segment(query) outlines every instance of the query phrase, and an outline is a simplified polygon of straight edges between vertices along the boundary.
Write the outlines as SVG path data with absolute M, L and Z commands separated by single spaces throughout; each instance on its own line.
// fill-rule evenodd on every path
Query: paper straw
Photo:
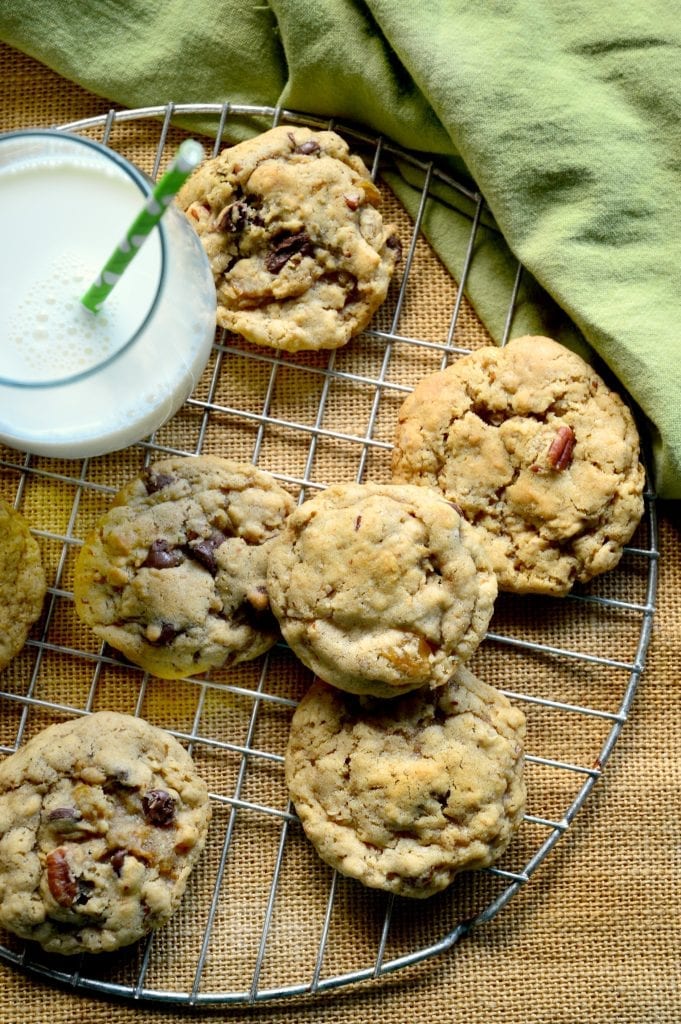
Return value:
M 187 139 L 180 146 L 174 160 L 166 172 L 157 183 L 141 211 L 109 258 L 98 276 L 81 299 L 82 304 L 92 312 L 97 312 L 151 232 L 160 220 L 183 183 L 204 157 L 204 150 L 200 143 L 192 139 Z

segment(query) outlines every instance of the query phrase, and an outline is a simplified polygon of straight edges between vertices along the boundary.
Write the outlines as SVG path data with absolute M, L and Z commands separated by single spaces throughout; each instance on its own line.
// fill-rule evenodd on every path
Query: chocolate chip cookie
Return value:
M 616 566 L 643 513 L 644 471 L 639 460 L 639 440 L 633 417 L 625 404 L 581 358 L 547 337 L 522 337 L 512 341 L 504 348 L 486 347 L 460 358 L 449 367 L 422 380 L 400 410 L 393 464 L 393 480 L 434 487 L 460 506 L 469 521 L 484 528 L 488 537 L 487 548 L 502 591 L 566 595 L 576 581 L 583 582 Z
M 217 290 L 217 323 L 256 344 L 291 351 L 338 348 L 362 330 L 384 299 L 401 249 L 394 227 L 384 224 L 378 208 L 381 197 L 360 157 L 350 154 L 346 142 L 332 131 L 315 132 L 303 127 L 280 126 L 224 151 L 216 158 L 206 161 L 182 187 L 176 199 L 197 231 L 211 263 Z
M 333 485 L 295 510 L 269 552 L 268 585 L 272 607 L 286 640 L 303 663 L 328 682 L 350 692 L 389 698 L 419 687 L 443 685 L 458 666 L 473 654 L 487 629 L 497 591 L 496 580 L 488 564 L 478 531 L 463 520 L 456 509 L 436 492 L 406 485 L 376 484 Z
M 166 922 L 178 906 L 191 871 L 203 848 L 211 814 L 206 785 L 198 776 L 190 756 L 172 736 L 136 717 L 110 712 L 102 712 L 47 727 L 0 764 L 0 924 L 25 939 L 36 941 L 51 953 L 108 952 L 133 942 Z
M 524 715 L 496 690 L 477 679 L 464 667 L 444 686 L 435 690 L 425 688 L 388 702 L 350 696 L 320 682 L 315 682 L 294 713 L 285 760 L 287 784 L 305 833 L 325 862 L 366 885 L 410 897 L 427 897 L 449 886 L 457 872 L 489 866 L 503 853 L 523 817 L 525 801 L 523 766 Z
M 269 548 L 294 505 L 291 496 L 266 472 L 214 456 L 168 458 L 157 462 L 122 489 L 87 539 L 77 559 L 73 586 L 77 614 L 105 641 L 152 674 L 166 679 L 188 676 L 227 664 L 254 658 L 271 647 L 280 634 L 270 610 L 265 576 Z
M 31 627 L 40 616 L 46 590 L 46 583 L 39 545 L 32 535 L 25 518 L 4 501 L 0 501 L 0 670 L 6 667 L 9 662 L 23 647 Z

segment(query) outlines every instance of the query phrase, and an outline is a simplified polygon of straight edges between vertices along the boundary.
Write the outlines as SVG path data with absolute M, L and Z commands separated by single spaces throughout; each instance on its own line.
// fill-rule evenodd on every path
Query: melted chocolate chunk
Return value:
M 215 552 L 218 547 L 228 539 L 226 535 L 219 531 L 215 531 L 209 538 L 198 542 L 189 544 L 185 549 L 187 556 L 201 564 L 214 578 L 217 574 L 218 568 Z
M 262 225 L 263 221 L 256 207 L 262 203 L 261 196 L 250 196 L 246 198 L 240 198 L 223 209 L 217 217 L 216 226 L 218 230 L 234 234 L 238 234 L 251 224 Z
M 157 539 L 152 543 L 145 560 L 142 564 L 143 567 L 159 569 L 164 569 L 179 566 L 184 560 L 184 556 L 180 550 L 172 548 L 165 539 Z
M 171 475 L 160 473 L 156 474 L 151 470 L 147 470 L 141 476 L 148 494 L 150 495 L 155 493 L 172 483 L 174 479 Z
M 167 827 L 172 823 L 175 817 L 175 803 L 171 795 L 165 790 L 158 789 L 156 790 L 149 790 L 142 798 L 142 807 L 145 816 L 150 823 L 158 827 Z
M 241 198 L 223 209 L 219 215 L 216 222 L 217 230 L 233 233 L 241 232 L 247 224 L 248 216 L 248 207 L 246 202 Z
M 268 271 L 273 274 L 279 273 L 290 259 L 295 255 L 310 256 L 314 255 L 314 247 L 306 231 L 302 230 L 294 234 L 285 233 L 272 240 L 270 250 L 265 259 L 265 264 Z

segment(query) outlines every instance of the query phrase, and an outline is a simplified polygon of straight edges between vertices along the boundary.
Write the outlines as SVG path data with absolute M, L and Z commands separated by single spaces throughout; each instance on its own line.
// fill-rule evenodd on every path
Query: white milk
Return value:
M 95 455 L 121 448 L 155 431 L 184 402 L 205 366 L 215 332 L 215 294 L 209 266 L 196 236 L 181 214 L 171 208 L 164 217 L 162 231 L 155 228 L 96 315 L 83 308 L 80 300 L 139 211 L 145 197 L 138 183 L 104 151 L 81 140 L 48 132 L 0 137 L 0 440 L 21 450 L 62 457 Z M 32 141 L 27 150 L 16 147 L 24 138 Z

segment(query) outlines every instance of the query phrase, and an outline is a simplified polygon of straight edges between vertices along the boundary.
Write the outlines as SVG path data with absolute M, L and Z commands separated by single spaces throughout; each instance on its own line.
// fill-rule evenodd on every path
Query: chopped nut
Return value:
M 549 465 L 554 469 L 558 471 L 564 471 L 571 463 L 576 439 L 573 430 L 568 426 L 561 426 L 558 430 L 556 435 L 550 446 L 547 457 Z
M 61 907 L 71 907 L 78 895 L 78 886 L 70 868 L 66 855 L 66 851 L 62 848 L 57 848 L 48 854 L 46 860 L 48 887 L 55 900 Z

